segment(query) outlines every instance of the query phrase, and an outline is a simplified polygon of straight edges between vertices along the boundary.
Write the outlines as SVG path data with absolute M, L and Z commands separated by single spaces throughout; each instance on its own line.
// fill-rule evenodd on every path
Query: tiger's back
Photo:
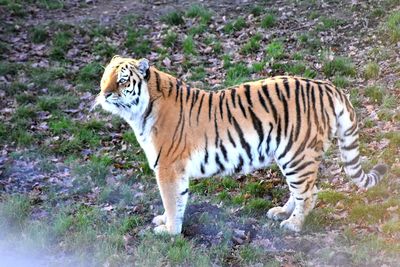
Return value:
M 315 205 L 317 189 L 315 184 L 319 165 L 323 152 L 328 146 L 331 138 L 337 134 L 347 174 L 360 186 L 367 188 L 376 184 L 386 171 L 386 167 L 380 164 L 367 175 L 362 171 L 358 149 L 358 129 L 354 110 L 344 94 L 328 82 L 297 77 L 282 76 L 246 83 L 230 88 L 218 91 L 206 91 L 193 88 L 174 77 L 148 66 L 147 60 L 137 61 L 118 58 L 107 67 L 102 80 L 102 91 L 99 102 L 105 109 L 121 115 L 132 127 L 148 159 L 150 166 L 154 169 L 166 213 L 155 218 L 156 230 L 177 233 L 181 231 L 182 219 L 188 196 L 188 178 L 206 177 L 218 174 L 246 173 L 269 165 L 272 160 L 276 161 L 286 178 L 291 194 L 287 203 L 282 207 L 272 208 L 268 213 L 269 218 L 283 220 L 281 226 L 294 231 L 300 231 L 305 217 Z M 107 98 L 111 95 L 122 94 L 113 102 Z M 117 84 L 117 89 L 107 86 Z M 130 80 L 125 82 L 127 75 Z M 119 78 L 124 82 L 119 84 Z

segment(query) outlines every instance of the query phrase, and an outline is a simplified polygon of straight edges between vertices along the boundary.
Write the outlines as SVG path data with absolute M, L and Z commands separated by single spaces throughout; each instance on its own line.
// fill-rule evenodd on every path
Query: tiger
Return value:
M 337 138 L 346 173 L 358 187 L 367 189 L 377 184 L 389 169 L 385 164 L 377 164 L 369 173 L 365 173 L 361 165 L 359 150 L 358 126 L 355 111 L 346 95 L 329 81 L 304 78 L 296 76 L 279 76 L 248 82 L 217 91 L 210 91 L 194 88 L 181 80 L 150 65 L 146 58 L 136 59 L 114 56 L 105 68 L 100 83 L 100 92 L 96 97 L 94 106 L 100 105 L 103 109 L 122 118 L 129 124 L 146 156 L 149 166 L 154 172 L 164 208 L 164 213 L 153 218 L 155 233 L 180 234 L 189 193 L 189 179 L 194 179 L 219 175 L 245 174 L 270 165 L 275 162 L 285 177 L 290 193 L 286 204 L 268 210 L 267 215 L 269 219 L 281 221 L 279 226 L 285 230 L 297 232 L 301 230 L 306 217 L 316 204 L 318 190 L 316 182 L 319 165 L 333 138 Z

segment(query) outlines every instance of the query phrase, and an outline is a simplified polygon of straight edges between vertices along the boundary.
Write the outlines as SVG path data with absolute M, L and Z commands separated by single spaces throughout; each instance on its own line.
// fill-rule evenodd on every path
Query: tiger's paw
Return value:
M 280 227 L 290 231 L 296 232 L 300 232 L 302 227 L 303 221 L 302 221 L 295 217 L 290 217 L 289 219 L 285 220 L 280 223 Z
M 275 207 L 270 209 L 269 209 L 267 213 L 267 217 L 270 219 L 275 220 L 284 220 L 288 218 L 289 218 L 290 214 L 287 211 L 287 210 L 282 207 Z
M 158 226 L 165 224 L 166 224 L 166 217 L 164 213 L 163 215 L 159 215 L 154 217 L 152 221 L 152 223 Z

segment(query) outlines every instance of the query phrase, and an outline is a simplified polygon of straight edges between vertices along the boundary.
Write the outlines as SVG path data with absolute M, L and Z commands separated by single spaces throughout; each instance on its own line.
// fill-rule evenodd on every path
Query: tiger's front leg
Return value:
M 189 194 L 189 179 L 185 175 L 177 173 L 170 169 L 160 168 L 156 173 L 157 182 L 165 211 L 163 215 L 156 216 L 152 221 L 157 225 L 154 229 L 155 233 L 167 233 L 175 235 L 181 233 L 184 214 Z

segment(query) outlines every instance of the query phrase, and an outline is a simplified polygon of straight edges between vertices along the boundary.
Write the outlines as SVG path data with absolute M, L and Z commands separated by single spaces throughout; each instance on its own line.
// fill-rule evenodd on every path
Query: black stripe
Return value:
M 325 129 L 326 127 L 326 122 L 324 110 L 324 109 L 323 92 L 321 87 L 322 86 L 318 85 L 319 94 L 320 106 L 321 114 L 324 127 Z
M 246 84 L 244 85 L 245 91 L 245 95 L 248 103 L 252 108 L 253 104 L 251 98 L 250 85 Z
M 208 162 L 208 138 L 206 134 L 205 135 L 205 157 L 204 159 L 206 165 Z
M 157 91 L 162 93 L 164 97 L 164 95 L 162 91 L 161 92 L 160 83 L 160 76 L 158 72 L 156 71 L 155 70 L 156 78 L 156 87 Z
M 155 162 L 153 166 L 153 170 L 158 164 L 158 163 L 162 150 L 162 145 L 159 151 L 158 155 Z
M 351 150 L 358 148 L 358 139 L 357 139 L 355 140 L 354 141 L 354 142 L 347 146 L 342 146 L 341 149 L 344 150 L 348 151 Z
M 291 128 L 289 139 L 284 151 L 282 153 L 278 158 L 278 160 L 279 160 L 286 156 L 287 152 L 289 152 L 293 144 L 293 126 L 292 129 Z
M 180 80 L 178 78 L 176 85 L 176 93 L 175 102 L 177 102 L 179 95 L 180 88 L 182 84 Z
M 286 173 L 286 175 L 292 175 L 297 173 L 303 170 L 308 166 L 315 163 L 314 161 L 308 161 L 304 163 L 299 166 L 290 172 Z
M 294 140 L 297 140 L 298 137 L 300 132 L 301 124 L 301 114 L 299 96 L 300 84 L 298 80 L 296 78 L 295 83 L 295 93 L 296 111 L 296 131 L 294 136 Z
M 153 108 L 153 104 L 154 100 L 153 100 L 149 102 L 149 104 L 146 109 L 143 117 L 142 128 L 143 129 L 144 129 L 148 118 L 151 113 Z
M 239 106 L 245 118 L 247 118 L 246 112 L 242 103 L 240 95 L 237 95 L 238 99 Z
M 236 144 L 233 139 L 229 130 L 227 132 L 229 141 L 232 143 L 233 147 L 237 148 L 236 147 Z
M 186 85 L 186 95 L 187 93 L 186 98 L 186 103 L 187 103 L 190 97 L 190 91 L 191 93 L 190 86 L 188 85 Z
M 231 89 L 231 96 L 234 109 L 235 107 L 236 109 L 236 98 L 235 100 L 236 96 L 236 89 Z
M 286 92 L 288 98 L 290 98 L 290 90 L 289 83 L 287 79 L 284 79 L 283 82 Z
M 243 156 L 239 155 L 239 162 L 237 166 L 235 167 L 234 172 L 237 173 L 241 172 L 243 167 L 244 162 L 242 157 Z
M 278 120 L 277 128 L 276 143 L 276 147 L 275 151 L 277 150 L 280 144 L 281 136 L 281 119 L 279 115 Z
M 273 125 L 270 121 L 269 125 L 270 129 L 268 133 L 267 139 L 266 140 L 267 146 L 266 150 L 266 154 L 269 155 L 270 146 L 271 138 L 271 134 L 273 129 Z
M 303 112 L 306 113 L 306 104 L 305 99 L 304 88 L 302 84 L 300 87 L 300 88 L 303 105 Z
M 228 161 L 227 151 L 224 145 L 223 146 L 223 142 L 224 141 L 220 140 L 220 144 L 219 145 L 221 149 L 221 151 L 226 162 L 227 161 Z
M 344 166 L 350 166 L 354 165 L 358 163 L 360 157 L 359 154 L 351 160 L 346 162 L 344 162 Z
M 259 101 L 267 113 L 269 113 L 269 110 L 267 106 L 266 105 L 265 100 L 261 94 L 260 91 L 257 90 L 257 94 L 258 94 Z
M 232 123 L 232 116 L 229 106 L 227 98 L 225 102 L 226 105 L 228 120 L 231 125 Z
M 269 91 L 267 85 L 263 85 L 262 88 L 263 92 L 267 99 L 269 103 L 270 108 L 271 107 L 275 123 L 277 122 L 277 111 L 271 98 L 269 94 Z
M 251 151 L 251 148 L 249 144 L 248 144 L 244 138 L 243 132 L 239 125 L 234 117 L 233 116 L 233 121 L 234 127 L 239 137 L 240 141 L 240 142 L 242 146 L 245 150 L 249 159 L 250 159 L 250 165 L 252 161 Z
M 189 126 L 191 126 L 191 118 L 192 112 L 194 105 L 197 100 L 197 98 L 195 101 L 195 94 L 192 95 L 192 96 L 190 108 L 189 113 Z
M 219 168 L 219 171 L 218 172 L 222 171 L 222 173 L 225 169 L 224 165 L 220 162 L 219 156 L 217 152 L 215 156 L 215 161 Z
M 209 95 L 209 120 L 211 120 L 212 103 L 213 99 L 212 101 L 213 97 L 213 92 L 211 92 L 207 95 Z
M 261 120 L 259 119 L 250 107 L 248 109 L 251 117 L 253 126 L 257 133 L 259 138 L 259 141 L 258 150 L 262 144 L 262 143 L 264 139 L 264 132 Z
M 225 96 L 225 92 L 223 90 L 220 94 L 219 98 L 219 102 L 220 114 L 222 120 L 223 118 L 223 101 Z
M 182 196 L 188 193 L 189 191 L 189 189 L 187 188 L 182 192 L 179 194 L 182 195 Z
M 170 78 L 169 80 L 169 85 L 168 98 L 171 94 L 173 89 L 173 84 Z
M 197 120 L 197 126 L 199 123 L 199 117 L 201 113 L 200 113 L 202 106 L 205 95 L 205 93 L 203 93 L 201 99 L 200 98 L 199 109 L 198 107 L 196 122 Z
M 216 116 L 217 111 L 215 111 L 214 114 L 214 120 L 215 136 L 215 147 L 218 147 L 219 139 L 219 134 L 217 120 L 217 114 Z
M 142 81 L 140 80 L 139 79 L 138 88 L 138 96 L 142 95 L 141 94 L 142 85 Z M 135 87 L 135 84 L 134 85 Z

